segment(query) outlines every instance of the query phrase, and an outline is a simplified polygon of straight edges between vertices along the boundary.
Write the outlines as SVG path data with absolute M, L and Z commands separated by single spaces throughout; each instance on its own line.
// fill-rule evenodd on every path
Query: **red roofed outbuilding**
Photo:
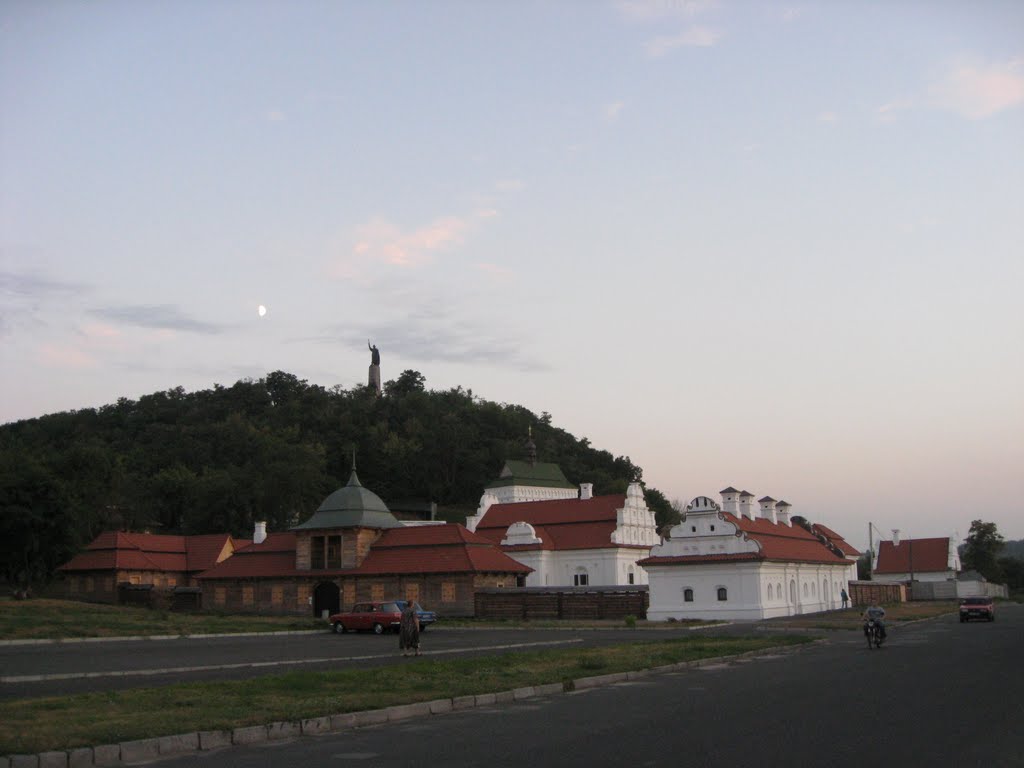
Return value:
M 961 568 L 956 542 L 949 537 L 932 538 L 890 540 L 880 541 L 873 569 L 873 573 L 880 579 L 894 581 L 942 581 L 955 580 Z
M 231 557 L 236 547 L 248 543 L 224 534 L 189 536 L 109 531 L 100 534 L 80 553 L 57 569 L 64 574 L 65 592 L 68 598 L 109 603 L 118 602 L 118 584 L 149 585 L 163 589 L 196 586 L 198 574 Z
M 650 556 L 638 562 L 649 572 L 650 596 L 649 618 L 756 619 L 828 610 L 841 607 L 841 592 L 856 575 L 856 559 L 860 554 L 833 530 L 790 515 L 790 505 L 767 496 L 759 500 L 760 516 L 755 517 L 749 500 L 753 495 L 730 487 L 722 491 L 722 504 L 707 497 L 697 497 L 688 505 L 683 522 L 671 529 L 668 539 L 651 550 Z

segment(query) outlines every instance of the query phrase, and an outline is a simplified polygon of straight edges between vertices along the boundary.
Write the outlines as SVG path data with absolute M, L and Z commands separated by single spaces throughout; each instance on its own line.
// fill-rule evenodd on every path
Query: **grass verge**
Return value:
M 23 601 L 0 599 L 0 640 L 135 636 L 253 632 L 326 629 L 324 622 L 311 617 L 287 617 L 201 613 L 194 614 L 51 599 L 34 599 Z
M 618 672 L 644 669 L 680 662 L 741 653 L 785 645 L 798 645 L 811 641 L 805 637 L 696 637 L 583 649 L 563 649 L 450 660 L 422 657 L 385 668 L 340 670 L 329 672 L 297 672 L 242 681 L 179 684 L 163 687 L 0 702 L 0 754 L 27 754 L 207 730 L 215 730 L 308 718 L 430 700 L 508 690 Z
M 779 626 L 802 628 L 827 629 L 860 629 L 862 625 L 862 614 L 865 606 L 858 607 L 818 614 L 812 614 L 805 617 L 795 617 L 776 620 Z M 886 611 L 886 621 L 896 625 L 903 623 L 957 612 L 959 603 L 955 601 L 922 601 L 906 603 L 888 604 L 883 606 Z

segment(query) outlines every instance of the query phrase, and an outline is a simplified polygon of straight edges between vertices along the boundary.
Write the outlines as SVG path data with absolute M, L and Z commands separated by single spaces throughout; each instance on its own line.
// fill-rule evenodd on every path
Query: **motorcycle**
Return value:
M 881 624 L 876 619 L 868 619 L 864 625 L 864 633 L 867 639 L 868 646 L 869 650 L 873 647 L 880 648 L 884 638 Z

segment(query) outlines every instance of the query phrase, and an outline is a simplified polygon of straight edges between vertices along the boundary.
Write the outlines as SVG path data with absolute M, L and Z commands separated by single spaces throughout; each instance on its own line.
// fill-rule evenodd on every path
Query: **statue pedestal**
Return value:
M 381 395 L 382 391 L 380 369 L 380 365 L 371 364 L 369 367 L 368 382 L 368 386 L 374 388 L 377 393 Z

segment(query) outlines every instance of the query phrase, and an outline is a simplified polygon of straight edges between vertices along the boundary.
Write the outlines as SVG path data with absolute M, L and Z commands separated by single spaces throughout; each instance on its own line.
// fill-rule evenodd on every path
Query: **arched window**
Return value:
M 809 596 L 809 591 L 808 584 L 805 582 L 803 585 L 803 594 L 804 598 Z
M 781 586 L 781 583 L 777 583 L 776 586 L 776 593 L 778 597 L 779 600 L 783 599 L 783 594 Z
M 692 588 L 686 588 L 683 590 L 684 602 L 693 602 L 694 598 L 694 593 Z
M 724 587 L 719 587 L 717 590 L 717 597 L 718 601 L 727 601 L 728 597 L 727 596 L 727 589 Z
M 789 588 L 790 596 L 790 603 L 796 605 L 798 595 L 797 590 L 795 579 L 791 579 Z
M 769 583 L 767 592 L 768 594 L 768 600 L 772 600 L 773 598 L 773 585 Z
M 589 582 L 589 576 L 585 568 L 579 567 L 574 575 L 574 586 L 588 586 Z
M 811 591 L 812 597 L 816 597 L 817 595 L 816 582 L 812 582 L 811 587 Z
M 635 584 L 635 575 L 634 571 L 631 567 L 627 574 L 627 583 L 631 585 Z

